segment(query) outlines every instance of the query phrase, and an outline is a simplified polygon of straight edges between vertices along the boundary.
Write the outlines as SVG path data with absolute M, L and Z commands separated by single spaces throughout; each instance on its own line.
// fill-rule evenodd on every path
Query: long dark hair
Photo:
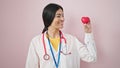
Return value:
M 43 33 L 48 30 L 48 28 L 51 24 L 55 16 L 57 10 L 62 9 L 63 11 L 63 9 L 60 5 L 53 3 L 51 3 L 47 5 L 44 9 L 42 15 L 43 20 L 44 24 L 44 28 L 42 32 Z

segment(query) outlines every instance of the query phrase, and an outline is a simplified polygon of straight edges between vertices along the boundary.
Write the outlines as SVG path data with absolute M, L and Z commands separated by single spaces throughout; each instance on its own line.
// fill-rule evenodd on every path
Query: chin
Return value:
M 60 28 L 57 29 L 60 30 L 64 27 L 60 27 Z
M 59 28 L 62 29 L 64 27 L 62 26 Z

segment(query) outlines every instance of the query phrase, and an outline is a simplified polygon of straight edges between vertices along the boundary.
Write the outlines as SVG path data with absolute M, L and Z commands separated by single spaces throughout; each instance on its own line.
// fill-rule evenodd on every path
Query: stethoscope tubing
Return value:
M 44 57 L 43 55 L 44 60 L 49 60 L 50 58 L 50 57 L 47 53 L 47 52 L 44 39 L 44 35 L 43 33 L 42 40 L 44 47 L 44 53 L 45 51 Z
M 47 53 L 45 41 L 44 36 L 44 32 L 42 35 L 42 40 L 44 48 L 44 51 L 45 53 L 43 57 L 44 60 L 49 60 L 50 59 L 50 55 Z M 65 44 L 67 43 L 66 38 L 64 37 L 62 32 L 60 31 L 61 38 L 60 39 L 61 45 L 62 43 L 62 38 L 64 40 Z M 71 54 L 71 52 L 67 53 L 65 53 L 61 51 L 59 52 L 65 55 L 67 55 Z M 65 45 L 65 46 L 66 46 L 67 45 Z

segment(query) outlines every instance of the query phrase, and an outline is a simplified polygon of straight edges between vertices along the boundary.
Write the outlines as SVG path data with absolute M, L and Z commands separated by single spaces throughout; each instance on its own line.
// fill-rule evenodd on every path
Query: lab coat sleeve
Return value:
M 38 62 L 38 56 L 35 50 L 35 47 L 32 41 L 30 44 L 30 45 L 27 58 L 26 63 L 26 64 L 25 68 L 39 68 L 39 62 L 38 64 L 39 60 Z
M 93 34 L 91 33 L 85 33 L 85 37 L 84 42 L 85 44 L 80 43 L 76 38 L 76 42 L 77 40 L 76 44 L 80 44 L 78 46 L 78 52 L 80 56 L 80 57 L 83 61 L 90 62 L 95 62 L 97 57 L 96 56 L 96 50 L 95 43 L 93 38 Z

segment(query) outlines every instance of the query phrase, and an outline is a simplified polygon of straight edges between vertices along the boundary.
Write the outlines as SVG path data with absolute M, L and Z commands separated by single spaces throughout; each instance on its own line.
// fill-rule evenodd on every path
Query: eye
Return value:
M 59 18 L 62 16 L 58 15 L 55 17 Z
M 56 17 L 59 18 L 64 17 L 64 15 L 62 14 L 57 14 Z

